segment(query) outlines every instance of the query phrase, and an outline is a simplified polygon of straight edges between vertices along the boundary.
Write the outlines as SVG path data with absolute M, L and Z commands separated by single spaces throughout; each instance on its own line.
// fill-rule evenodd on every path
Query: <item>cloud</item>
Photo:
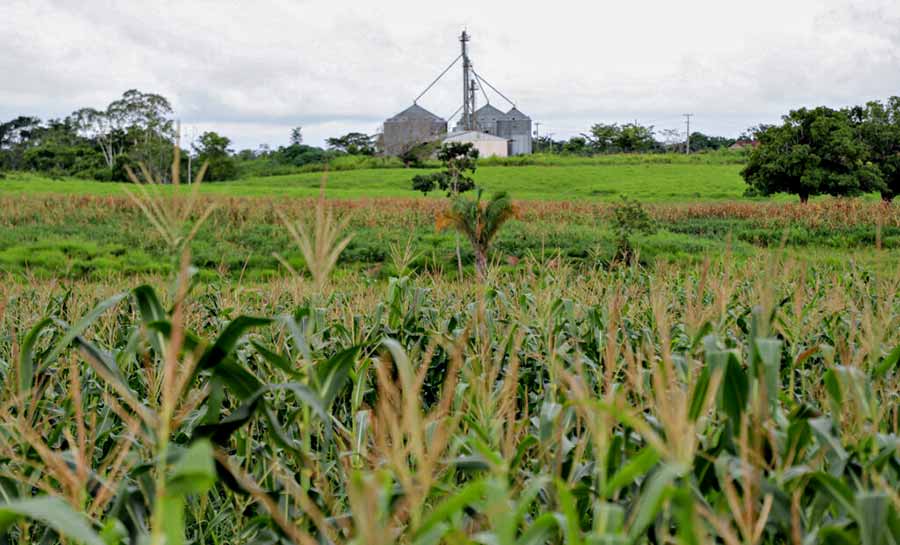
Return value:
M 466 25 L 473 35 L 472 54 L 477 70 L 559 138 L 585 131 L 593 122 L 638 120 L 662 128 L 682 126 L 681 113 L 693 112 L 698 131 L 735 135 L 749 125 L 775 120 L 790 108 L 813 104 L 846 105 L 895 94 L 900 86 L 900 9 L 893 0 L 868 0 L 864 4 L 838 0 L 761 0 L 740 6 L 711 0 L 618 3 L 580 2 L 513 9 L 504 4 L 462 0 L 452 5 L 393 0 L 376 5 L 314 0 L 268 0 L 223 2 L 8 0 L 0 5 L 0 65 L 0 119 L 22 114 L 62 116 L 81 106 L 103 106 L 131 87 L 168 96 L 185 124 L 223 131 L 239 148 L 286 143 L 291 126 L 302 125 L 311 144 L 350 130 L 373 132 L 383 119 L 405 108 L 458 53 L 457 33 Z M 459 106 L 460 75 L 454 70 L 420 104 L 445 117 Z M 491 101 L 502 106 L 504 101 L 495 95 Z

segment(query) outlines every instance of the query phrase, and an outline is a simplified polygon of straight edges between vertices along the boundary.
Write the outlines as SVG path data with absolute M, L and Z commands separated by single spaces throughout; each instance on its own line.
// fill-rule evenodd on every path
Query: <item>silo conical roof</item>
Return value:
M 477 118 L 489 118 L 504 119 L 508 115 L 490 104 L 486 104 L 474 112 Z
M 530 120 L 530 117 L 523 113 L 515 107 L 514 107 L 505 114 L 512 120 Z
M 398 122 L 414 120 L 428 120 L 441 122 L 445 120 L 423 108 L 417 104 L 413 104 L 412 106 L 388 119 L 387 122 Z

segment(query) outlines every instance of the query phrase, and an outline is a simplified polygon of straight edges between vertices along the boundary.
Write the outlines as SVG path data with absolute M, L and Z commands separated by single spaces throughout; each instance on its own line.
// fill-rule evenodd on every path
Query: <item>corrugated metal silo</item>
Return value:
M 384 152 L 388 155 L 400 155 L 418 144 L 436 140 L 447 133 L 447 121 L 430 112 L 414 103 L 414 105 L 384 122 L 383 140 Z

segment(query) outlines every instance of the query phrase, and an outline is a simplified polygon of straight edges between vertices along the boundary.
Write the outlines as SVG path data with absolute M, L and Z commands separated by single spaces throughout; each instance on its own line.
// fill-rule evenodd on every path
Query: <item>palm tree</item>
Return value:
M 482 190 L 478 188 L 477 197 L 473 200 L 458 196 L 454 199 L 451 208 L 438 217 L 436 226 L 439 231 L 447 227 L 453 227 L 468 238 L 472 246 L 475 258 L 475 264 L 479 277 L 483 279 L 487 269 L 487 256 L 491 242 L 501 227 L 509 220 L 518 216 L 518 210 L 506 192 L 496 193 L 487 203 L 481 200 Z

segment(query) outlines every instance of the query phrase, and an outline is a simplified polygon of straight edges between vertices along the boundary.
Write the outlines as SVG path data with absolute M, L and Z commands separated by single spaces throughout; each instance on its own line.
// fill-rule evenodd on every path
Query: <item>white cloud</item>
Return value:
M 321 143 L 326 137 L 353 130 L 372 132 L 382 120 L 405 107 L 457 53 L 456 35 L 464 25 L 473 33 L 472 54 L 477 70 L 559 138 L 577 134 L 596 121 L 641 121 L 661 128 L 681 126 L 681 113 L 694 112 L 697 130 L 735 135 L 748 125 L 775 120 L 790 108 L 815 104 L 846 105 L 900 93 L 900 6 L 893 0 L 761 0 L 737 3 L 708 0 L 607 2 L 574 1 L 563 4 L 459 1 L 451 4 L 397 0 L 378 3 L 272 0 L 249 2 L 150 2 L 101 0 L 7 0 L 0 5 L 0 119 L 22 114 L 59 117 L 81 106 L 104 105 L 131 87 L 169 96 L 185 124 L 215 128 L 233 139 L 237 148 L 284 144 L 291 126 L 304 125 L 308 142 Z M 459 74 L 455 70 L 421 104 L 446 117 L 458 107 Z

